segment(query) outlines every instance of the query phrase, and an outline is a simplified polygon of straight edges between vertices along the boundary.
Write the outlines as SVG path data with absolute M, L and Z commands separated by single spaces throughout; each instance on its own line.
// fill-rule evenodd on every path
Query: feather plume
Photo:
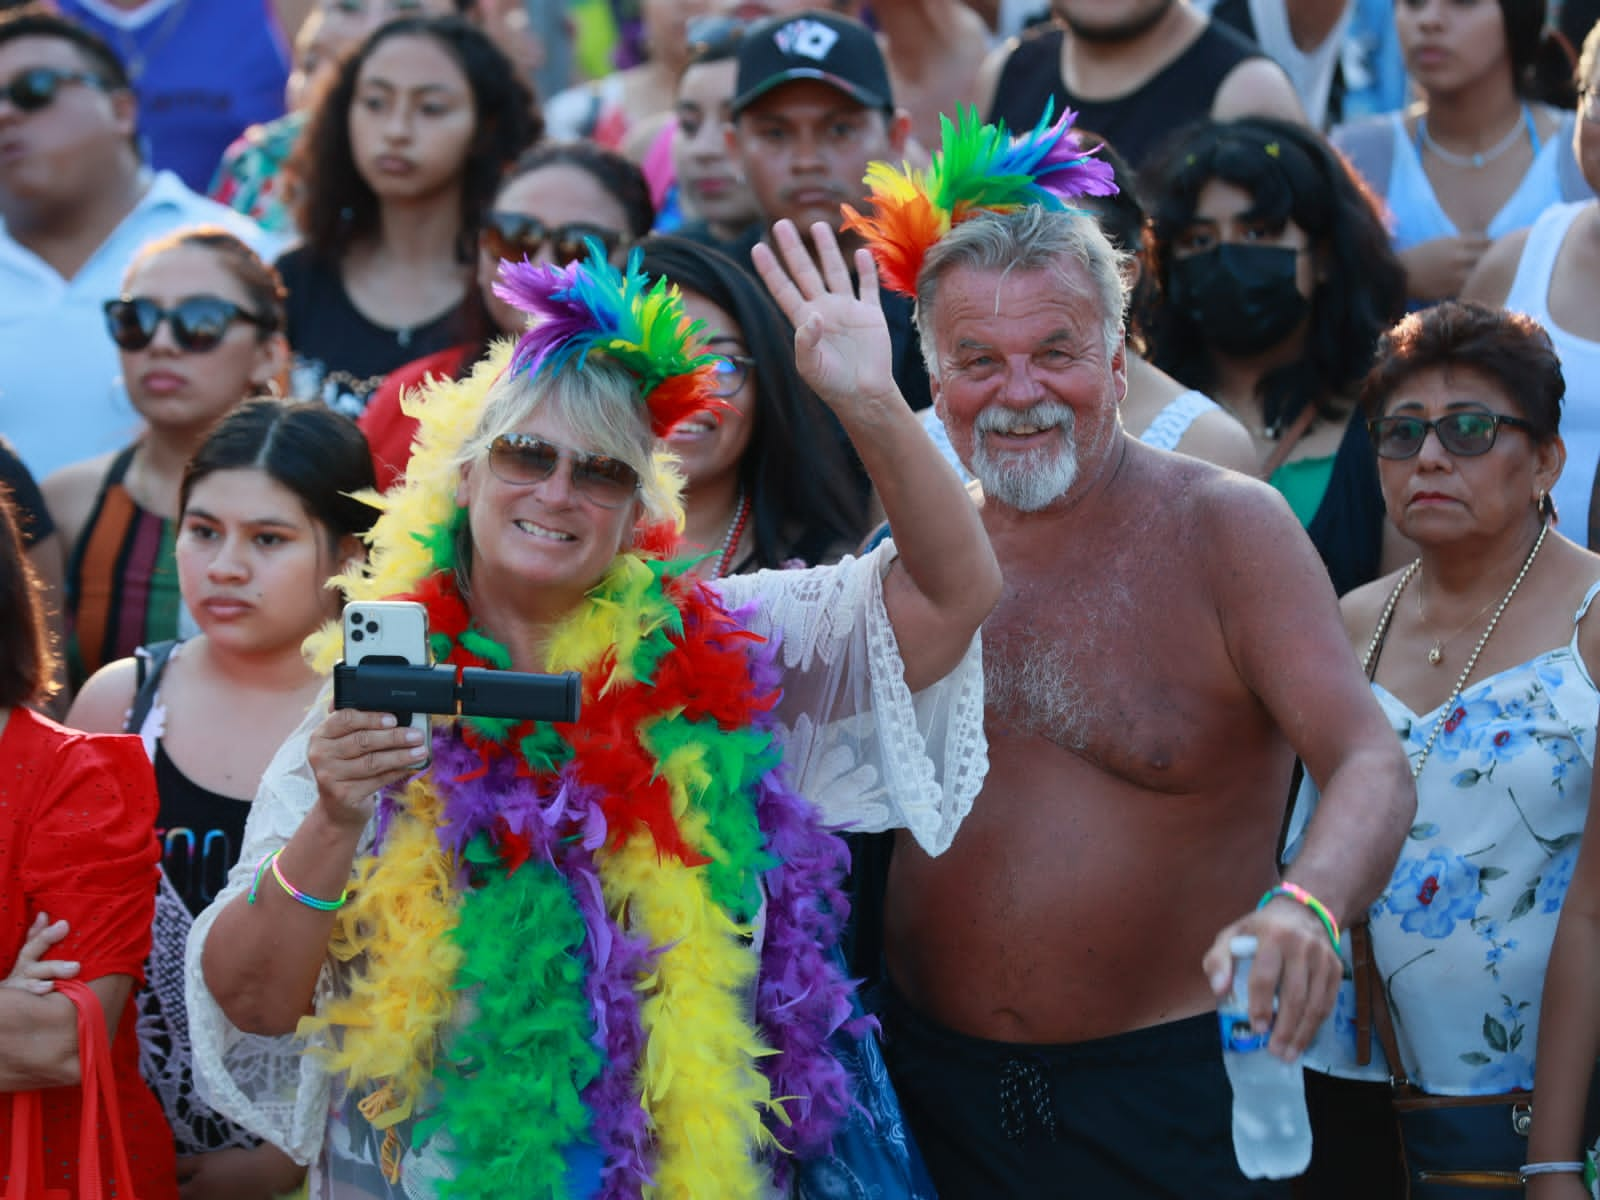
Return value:
M 564 267 L 503 262 L 495 293 L 533 318 L 529 329 L 518 339 L 509 370 L 534 373 L 599 354 L 626 369 L 636 378 L 650 413 L 653 431 L 660 437 L 689 415 L 714 405 L 710 356 L 704 353 L 698 334 L 701 326 L 687 317 L 678 290 L 662 279 L 651 283 L 641 270 L 641 251 L 633 251 L 623 272 L 610 265 L 599 242 L 588 240 L 588 259 Z
M 1111 166 L 1085 151 L 1071 129 L 1076 115 L 1068 109 L 1055 121 L 1051 103 L 1039 123 L 1026 135 L 1013 141 L 1004 123 L 983 125 L 973 107 L 959 107 L 956 122 L 941 116 L 942 142 L 926 172 L 876 163 L 869 166 L 866 178 L 873 212 L 865 216 L 846 206 L 845 228 L 861 233 L 871 248 L 885 286 L 914 298 L 920 268 L 930 248 L 957 224 L 983 212 L 1008 212 L 1034 203 L 1054 211 L 1066 210 L 1068 200 L 1078 195 L 1110 195 L 1116 192 Z

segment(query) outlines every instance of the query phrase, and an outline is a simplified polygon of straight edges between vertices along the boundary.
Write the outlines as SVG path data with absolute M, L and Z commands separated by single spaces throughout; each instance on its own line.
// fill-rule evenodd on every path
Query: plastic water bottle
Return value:
M 1298 1064 L 1286 1063 L 1266 1049 L 1270 1034 L 1252 1032 L 1248 1009 L 1248 980 L 1258 941 L 1254 936 L 1239 936 L 1229 943 L 1234 965 L 1231 991 L 1219 1009 L 1224 1066 L 1233 1091 L 1232 1132 L 1237 1161 L 1243 1173 L 1250 1178 L 1285 1179 L 1301 1174 L 1310 1162 L 1311 1138 L 1304 1093 L 1303 1068 Z

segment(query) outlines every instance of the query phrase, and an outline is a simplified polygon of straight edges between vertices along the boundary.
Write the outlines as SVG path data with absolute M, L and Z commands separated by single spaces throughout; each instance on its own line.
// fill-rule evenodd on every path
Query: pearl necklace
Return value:
M 1448 721 L 1481 654 L 1509 604 L 1528 573 L 1544 542 L 1549 526 L 1547 522 L 1543 524 L 1531 550 L 1473 650 L 1435 724 L 1412 771 L 1414 780 L 1419 776 L 1439 735 Z M 1363 668 L 1370 679 L 1374 675 L 1375 660 L 1389 629 L 1400 595 L 1421 568 L 1421 558 L 1409 565 L 1389 597 L 1363 659 Z
M 733 557 L 736 553 L 751 512 L 751 505 L 741 483 L 737 493 L 734 515 L 719 549 L 715 577 L 720 578 L 726 575 L 733 564 Z
M 1520 118 L 1500 141 L 1488 149 L 1467 155 L 1451 151 L 1440 145 L 1432 136 L 1428 129 L 1426 117 L 1418 117 L 1418 130 L 1421 141 L 1431 153 L 1446 163 L 1460 168 L 1481 169 L 1497 159 L 1510 149 L 1529 121 L 1528 107 L 1523 104 Z

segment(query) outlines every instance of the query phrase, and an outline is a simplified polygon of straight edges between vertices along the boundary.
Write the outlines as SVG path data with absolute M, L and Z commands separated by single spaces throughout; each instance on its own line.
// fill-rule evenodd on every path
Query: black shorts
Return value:
M 1218 1020 L 1210 1014 L 1067 1046 L 1005 1043 L 972 1038 L 934 1025 L 890 986 L 884 988 L 884 1053 L 908 1123 L 943 1200 L 1011 1198 L 1093 1200 L 1274 1200 L 1290 1195 L 1287 1182 L 1247 1180 L 1236 1165 L 1231 1132 L 1232 1092 L 1222 1064 Z

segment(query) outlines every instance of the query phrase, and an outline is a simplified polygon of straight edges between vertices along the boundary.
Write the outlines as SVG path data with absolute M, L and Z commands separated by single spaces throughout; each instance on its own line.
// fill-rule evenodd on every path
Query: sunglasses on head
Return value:
M 1437 435 L 1440 445 L 1450 454 L 1460 457 L 1473 457 L 1485 454 L 1492 449 L 1502 426 L 1520 429 L 1531 434 L 1535 428 L 1529 421 L 1516 417 L 1485 411 L 1468 411 L 1451 413 L 1435 420 L 1404 416 L 1389 416 L 1368 421 L 1369 436 L 1378 457 L 1393 460 L 1409 459 L 1420 452 L 1430 429 Z
M 222 341 L 233 323 L 242 322 L 266 330 L 273 329 L 274 322 L 216 296 L 197 295 L 184 298 L 168 309 L 148 297 L 124 297 L 106 302 L 104 306 L 108 330 L 112 339 L 121 349 L 131 351 L 143 350 L 150 345 L 163 321 L 169 324 L 174 342 L 181 350 L 199 352 L 211 350 Z
M 483 236 L 494 257 L 515 262 L 536 258 L 547 245 L 557 265 L 564 266 L 587 257 L 586 239 L 597 241 L 609 258 L 622 243 L 624 236 L 617 231 L 579 221 L 550 227 L 537 218 L 523 214 L 492 212 L 485 221 Z
M 0 87 L 0 96 L 4 96 L 18 112 L 31 113 L 50 105 L 63 85 L 77 83 L 104 90 L 108 88 L 104 80 L 89 72 L 65 70 L 48 67 L 38 67 L 25 70 Z
M 608 508 L 620 508 L 636 493 L 640 482 L 638 472 L 627 463 L 612 457 L 579 453 L 531 435 L 505 434 L 494 439 L 488 450 L 488 464 L 493 474 L 504 482 L 517 486 L 531 485 L 550 479 L 563 459 L 570 462 L 571 481 L 575 490 L 597 505 Z

